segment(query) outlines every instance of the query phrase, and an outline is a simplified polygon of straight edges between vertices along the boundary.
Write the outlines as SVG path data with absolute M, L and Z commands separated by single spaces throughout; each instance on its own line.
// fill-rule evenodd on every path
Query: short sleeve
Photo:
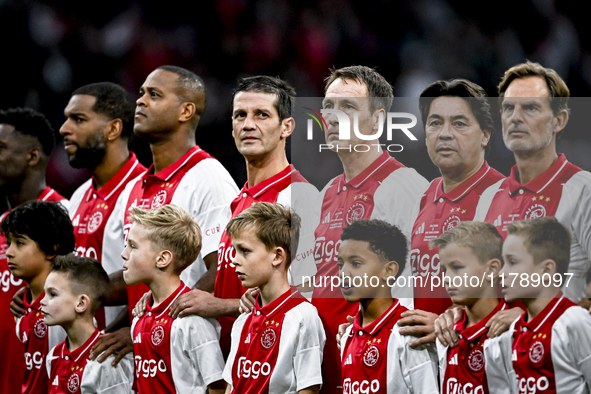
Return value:
M 188 388 L 203 384 L 205 389 L 209 384 L 221 380 L 224 367 L 224 361 L 219 342 L 219 324 L 214 319 L 206 319 L 195 315 L 191 315 L 174 321 L 171 331 L 171 360 L 173 379 L 177 387 L 177 391 L 182 392 Z M 190 363 L 190 369 L 186 363 Z
M 517 394 L 515 379 L 510 377 L 515 377 L 515 373 L 512 366 L 511 352 L 512 346 L 512 335 L 515 321 L 508 331 L 497 337 L 487 339 L 484 344 L 485 364 L 485 370 L 490 394 Z
M 115 355 L 111 355 L 102 363 L 95 361 L 89 360 L 85 366 L 81 381 L 80 389 L 82 394 L 130 394 L 133 382 L 134 364 L 132 354 L 127 354 L 114 368 L 111 363 L 115 360 Z
M 304 317 L 296 324 L 299 324 L 299 331 L 293 364 L 297 385 L 296 389 L 299 391 L 312 386 L 322 384 L 322 378 L 321 369 L 324 347 L 326 340 L 324 329 L 315 307 L 306 302 L 297 306 L 302 309 L 300 316 Z M 284 330 L 291 322 L 287 321 L 283 324 Z

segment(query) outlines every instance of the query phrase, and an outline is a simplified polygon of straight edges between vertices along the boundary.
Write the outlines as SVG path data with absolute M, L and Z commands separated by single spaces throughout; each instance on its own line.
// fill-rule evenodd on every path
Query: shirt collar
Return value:
M 377 172 L 384 166 L 391 162 L 397 162 L 402 168 L 402 164 L 398 163 L 393 157 L 391 157 L 387 151 L 383 151 L 382 155 L 380 156 L 364 170 L 358 175 L 352 179 L 348 182 L 345 181 L 345 173 L 338 177 L 338 184 L 337 193 L 340 193 L 345 185 L 358 189 L 360 187 Z
M 463 318 L 459 322 L 454 325 L 454 330 L 456 330 L 465 338 L 469 341 L 472 341 L 479 337 L 488 331 L 486 325 L 490 319 L 498 312 L 507 308 L 505 301 L 501 299 L 497 306 L 496 306 L 492 312 L 479 322 L 467 328 L 463 328 L 467 325 L 467 316 L 465 312 Z
M 509 177 L 507 177 L 509 193 L 512 195 L 520 189 L 526 189 L 535 193 L 541 193 L 562 171 L 568 163 L 564 154 L 560 153 L 558 159 L 550 168 L 531 181 L 524 185 L 520 184 L 517 179 L 518 175 L 517 165 L 514 165 L 511 170 Z
M 188 287 L 181 281 L 180 285 L 167 299 L 162 302 L 156 307 L 154 308 L 150 306 L 153 301 L 153 297 L 151 294 L 146 305 L 146 311 L 150 312 L 154 315 L 154 319 L 159 319 L 162 315 L 166 313 L 174 302 L 183 292 Z
M 135 170 L 141 165 L 137 159 L 136 154 L 130 151 L 131 157 L 116 174 L 104 185 L 100 189 L 96 190 L 95 185 L 93 180 L 85 198 L 87 202 L 91 200 L 95 194 L 103 200 L 106 201 L 120 190 L 125 187 Z
M 27 300 L 28 298 L 31 293 L 29 288 L 27 287 L 25 292 L 23 296 L 23 302 L 26 309 L 31 308 L 36 310 L 40 310 L 41 308 L 41 301 L 44 297 L 45 295 L 44 291 L 37 299 L 33 300 L 30 304 Z
M 560 305 L 562 305 L 565 299 L 563 293 L 559 292 L 555 298 L 536 316 L 529 322 L 526 321 L 527 317 L 527 312 L 523 314 L 520 318 L 520 322 L 522 326 L 526 327 L 532 331 L 535 332 L 539 331 L 546 322 L 554 313 Z
M 461 183 L 448 193 L 444 193 L 442 188 L 442 184 L 443 178 L 441 178 L 438 185 L 436 189 L 435 195 L 434 202 L 440 198 L 444 198 L 454 202 L 458 200 L 464 196 L 478 185 L 486 176 L 491 170 L 491 168 L 485 160 L 483 165 L 478 172 L 472 175 L 472 176 Z
M 251 196 L 256 199 L 262 194 L 271 188 L 279 184 L 284 183 L 291 184 L 291 177 L 296 171 L 294 165 L 288 165 L 285 169 L 271 177 L 255 185 L 248 189 L 248 182 L 246 182 L 241 192 L 245 192 Z
M 151 174 L 154 170 L 154 165 L 153 163 L 143 176 L 144 181 L 150 176 L 156 177 L 163 181 L 168 181 L 181 169 L 202 150 L 199 146 L 196 145 L 187 152 L 187 153 L 174 163 L 162 170 L 156 174 Z
M 61 358 L 65 358 L 67 356 L 75 362 L 78 362 L 81 357 L 89 353 L 92 347 L 100 337 L 100 333 L 96 327 L 94 333 L 90 337 L 84 344 L 72 352 L 68 351 L 67 347 L 68 339 L 63 344 L 61 355 Z
M 291 288 L 285 292 L 278 298 L 264 307 L 260 306 L 261 299 L 259 294 L 256 301 L 252 312 L 256 315 L 261 314 L 268 318 L 270 318 L 279 312 L 279 311 L 287 306 L 289 300 L 297 296 L 299 293 Z
M 362 331 L 370 335 L 374 335 L 378 333 L 381 328 L 395 315 L 400 303 L 399 299 L 394 299 L 393 305 L 381 316 L 376 320 L 370 324 L 362 328 L 361 326 L 362 313 L 360 309 L 354 320 L 353 326 L 353 330 L 357 331 Z

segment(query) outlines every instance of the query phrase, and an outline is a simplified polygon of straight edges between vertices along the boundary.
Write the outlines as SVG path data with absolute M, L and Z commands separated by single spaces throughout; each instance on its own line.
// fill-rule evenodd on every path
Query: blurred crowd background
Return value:
M 466 78 L 483 86 L 491 96 L 496 96 L 496 85 L 507 68 L 526 59 L 539 62 L 558 71 L 576 97 L 591 96 L 591 25 L 580 3 L 548 0 L 503 0 L 487 3 L 469 1 L 417 0 L 400 1 L 370 0 L 221 0 L 190 2 L 174 0 L 145 2 L 125 0 L 103 0 L 99 2 L 60 0 L 0 0 L 0 34 L 2 45 L 0 108 L 28 106 L 44 113 L 57 131 L 64 121 L 63 112 L 73 89 L 91 82 L 112 81 L 120 84 L 135 96 L 148 73 L 162 64 L 174 64 L 194 71 L 204 79 L 208 91 L 206 111 L 197 132 L 197 143 L 225 164 L 240 187 L 246 179 L 243 158 L 236 152 L 231 136 L 230 106 L 231 92 L 238 77 L 260 74 L 277 75 L 291 82 L 301 97 L 321 96 L 329 68 L 360 64 L 374 67 L 391 82 L 396 97 L 417 97 L 426 86 L 437 79 Z M 587 170 L 591 170 L 590 145 L 584 116 L 589 100 L 581 99 L 573 109 L 572 119 L 558 147 L 571 161 Z M 89 175 L 83 171 L 73 170 L 68 164 L 62 146 L 58 144 L 47 176 L 50 184 L 67 197 Z M 414 167 L 430 180 L 439 174 L 426 155 L 423 142 L 405 145 L 405 151 L 394 156 L 406 165 Z M 506 175 L 514 162 L 511 154 L 503 147 L 499 122 L 489 162 Z M 150 165 L 150 151 L 146 143 L 133 138 L 131 145 L 145 165 Z M 326 175 L 335 176 L 340 169 L 327 164 Z M 323 181 L 301 170 L 314 181 Z

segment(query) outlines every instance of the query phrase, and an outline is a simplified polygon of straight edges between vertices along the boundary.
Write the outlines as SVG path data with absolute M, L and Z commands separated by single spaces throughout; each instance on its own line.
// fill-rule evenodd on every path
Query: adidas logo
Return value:
M 77 215 L 73 221 L 72 223 L 73 227 L 77 227 L 79 224 L 80 215 Z
M 500 213 L 499 215 L 495 220 L 493 224 L 496 227 L 500 227 L 502 224 L 502 218 Z
M 517 355 L 516 350 L 513 350 L 512 357 L 512 361 L 517 361 Z
M 246 344 L 250 343 L 250 333 L 249 333 L 245 341 Z
M 423 234 L 425 231 L 425 222 L 423 222 L 420 226 L 415 233 L 416 234 Z
M 330 223 L 330 212 L 328 212 L 324 219 L 323 218 L 322 224 L 325 224 Z
M 458 354 L 453 355 L 449 362 L 449 365 L 458 365 Z
M 345 362 L 345 365 L 351 365 L 352 363 L 352 356 L 353 355 L 349 354 Z
M 141 333 L 137 333 L 139 334 L 134 338 L 134 343 L 139 343 L 143 342 L 141 340 Z
M 54 381 L 52 383 L 53 386 L 57 386 L 59 385 L 58 376 L 59 375 L 56 375 Z

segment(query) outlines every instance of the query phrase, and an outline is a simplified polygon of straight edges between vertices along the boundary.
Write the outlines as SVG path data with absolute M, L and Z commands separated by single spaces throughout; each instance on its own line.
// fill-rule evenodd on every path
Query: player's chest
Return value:
M 132 207 L 138 207 L 144 209 L 151 209 L 158 208 L 164 205 L 171 203 L 172 199 L 180 184 L 183 174 L 181 174 L 166 182 L 156 178 L 150 178 L 138 181 L 131 191 L 128 201 L 128 209 Z
M 81 392 L 80 389 L 85 366 L 87 362 L 86 356 L 81 358 L 80 362 L 76 362 L 73 360 L 66 356 L 66 358 L 62 358 L 59 363 L 52 368 L 52 375 L 50 378 L 50 393 L 66 393 L 77 394 Z
M 279 345 L 285 322 L 285 315 L 279 314 L 268 317 L 262 314 L 256 316 L 256 311 L 249 321 L 246 322 L 241 334 L 240 343 L 237 353 L 237 357 L 243 359 L 242 367 L 250 361 L 254 362 L 258 361 L 262 364 L 267 363 L 271 366 L 275 365 L 279 351 Z
M 555 216 L 562 195 L 563 189 L 562 184 L 556 184 L 552 187 L 547 188 L 542 192 L 538 193 L 522 188 L 510 195 L 506 188 L 497 193 L 487 214 L 486 221 L 494 224 L 504 238 L 506 236 L 507 226 L 510 222 L 550 216 Z
M 106 224 L 115 207 L 115 203 L 109 203 L 99 198 L 95 198 L 88 201 L 83 201 L 78 208 L 72 222 L 74 228 L 74 232 L 77 240 L 93 237 L 97 237 L 101 238 Z
M 156 316 L 151 312 L 147 312 L 135 325 L 133 335 L 134 349 L 139 350 L 142 354 L 149 355 L 157 355 L 166 357 L 170 356 L 171 337 L 172 325 L 174 320 L 166 313 Z
M 480 392 L 484 392 L 484 387 L 486 386 L 485 363 L 483 344 L 486 336 L 470 341 L 463 339 L 458 346 L 448 349 L 448 355 L 445 376 L 444 385 L 448 388 L 446 392 L 463 392 L 462 389 L 467 385 L 471 385 L 475 388 L 480 387 Z M 483 382 L 485 385 L 481 386 Z

